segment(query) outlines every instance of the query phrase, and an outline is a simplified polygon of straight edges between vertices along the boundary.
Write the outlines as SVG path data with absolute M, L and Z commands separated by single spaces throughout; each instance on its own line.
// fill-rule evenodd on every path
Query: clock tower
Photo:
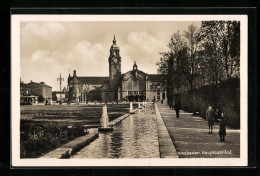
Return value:
M 113 89 L 118 87 L 121 75 L 121 63 L 120 50 L 116 43 L 115 34 L 114 36 L 113 43 L 110 49 L 110 55 L 108 60 L 109 64 L 109 71 L 110 85 Z

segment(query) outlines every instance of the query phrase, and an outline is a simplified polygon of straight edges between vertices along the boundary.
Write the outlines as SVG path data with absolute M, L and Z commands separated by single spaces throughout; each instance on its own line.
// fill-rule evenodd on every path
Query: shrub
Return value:
M 20 150 L 20 154 L 21 158 L 33 158 L 38 157 L 45 153 L 62 145 L 70 140 L 88 133 L 84 127 L 76 127 L 68 128 L 67 126 L 60 128 L 49 125 L 47 126 L 40 125 L 36 126 L 27 126 L 29 125 L 23 126 L 21 123 L 20 135 L 21 139 L 20 143 L 21 145 Z

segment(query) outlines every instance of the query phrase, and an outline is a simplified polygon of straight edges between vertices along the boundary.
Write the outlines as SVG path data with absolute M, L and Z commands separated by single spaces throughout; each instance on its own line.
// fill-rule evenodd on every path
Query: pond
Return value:
M 115 126 L 113 132 L 107 133 L 100 133 L 99 138 L 94 141 L 70 158 L 160 158 L 159 147 L 157 129 L 156 117 L 153 104 L 147 104 L 147 107 L 145 109 L 139 110 L 135 114 L 131 115 L 124 120 L 119 125 Z

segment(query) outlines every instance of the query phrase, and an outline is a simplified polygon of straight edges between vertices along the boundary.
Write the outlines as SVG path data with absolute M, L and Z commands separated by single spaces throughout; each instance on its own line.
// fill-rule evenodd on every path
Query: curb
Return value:
M 73 155 L 89 144 L 97 138 L 98 138 L 99 134 L 97 133 L 95 134 L 91 137 L 87 139 L 87 140 L 80 143 L 76 145 L 71 149 L 68 150 L 64 153 L 63 153 L 59 159 L 64 159 L 71 158 L 69 157 Z
M 155 108 L 157 123 L 157 128 L 158 138 L 159 146 L 160 158 L 179 158 L 179 156 L 177 154 L 176 149 L 170 136 L 168 131 L 162 118 L 159 110 L 156 103 L 155 104 Z
M 127 113 L 129 114 L 125 114 L 117 118 L 110 122 L 109 123 L 109 127 L 112 127 L 117 125 L 121 123 L 121 121 L 122 121 L 131 115 L 132 114 Z M 136 109 L 134 110 L 132 111 L 134 112 L 138 110 Z

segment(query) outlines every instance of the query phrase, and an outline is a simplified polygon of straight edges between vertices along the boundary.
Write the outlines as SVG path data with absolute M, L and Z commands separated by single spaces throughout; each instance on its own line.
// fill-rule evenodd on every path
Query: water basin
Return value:
M 131 115 L 121 122 L 122 123 L 115 126 L 113 132 L 105 133 L 100 133 L 99 138 L 94 141 L 70 158 L 160 158 L 159 147 L 157 129 L 156 116 L 154 110 L 154 105 L 150 104 L 144 109 L 138 110 L 135 114 Z

